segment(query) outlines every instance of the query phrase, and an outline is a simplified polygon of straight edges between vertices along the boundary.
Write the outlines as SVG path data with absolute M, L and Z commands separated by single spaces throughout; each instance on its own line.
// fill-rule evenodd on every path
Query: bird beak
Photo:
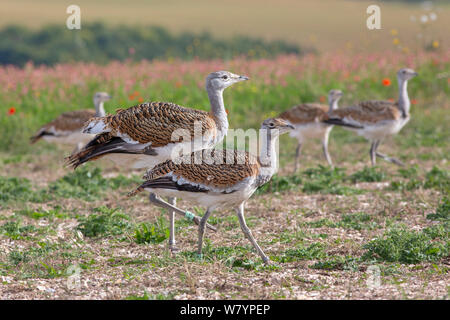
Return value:
M 249 80 L 249 77 L 241 75 L 240 77 L 239 75 L 238 81 L 244 81 Z
M 418 76 L 419 74 L 416 72 L 413 73 L 414 76 Z
M 285 127 L 292 129 L 296 129 L 295 128 L 293 125 L 289 124 Z

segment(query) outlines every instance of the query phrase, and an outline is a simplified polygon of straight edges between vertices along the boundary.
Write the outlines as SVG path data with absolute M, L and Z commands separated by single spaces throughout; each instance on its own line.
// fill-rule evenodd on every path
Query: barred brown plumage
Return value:
M 152 147 L 159 147 L 164 146 L 172 142 L 172 133 L 178 129 L 185 129 L 189 131 L 191 138 L 194 138 L 194 122 L 201 124 L 202 134 L 214 137 L 217 133 L 217 128 L 212 114 L 204 111 L 187 108 L 172 103 L 164 102 L 150 102 L 134 106 L 127 109 L 123 109 L 113 115 L 106 116 L 102 120 L 106 128 L 114 135 L 119 136 L 125 136 L 134 141 L 142 144 L 151 143 Z
M 33 144 L 42 139 L 52 142 L 68 144 L 78 145 L 78 149 L 81 149 L 81 144 L 85 143 L 93 137 L 87 134 L 83 134 L 82 130 L 86 121 L 96 116 L 105 116 L 103 105 L 104 102 L 109 100 L 110 96 L 104 92 L 98 92 L 94 94 L 94 102 L 95 110 L 88 109 L 82 110 L 71 111 L 63 113 L 55 119 L 41 127 L 37 132 L 37 133 L 30 138 L 30 142 Z
M 241 76 L 225 71 L 210 73 L 206 79 L 206 89 L 210 103 L 211 112 L 186 108 L 169 102 L 151 102 L 145 103 L 125 109 L 118 109 L 115 115 L 93 118 L 85 125 L 84 132 L 98 135 L 79 152 L 66 158 L 68 164 L 74 168 L 86 162 L 106 156 L 123 166 L 138 168 L 152 168 L 156 165 L 171 158 L 180 149 L 176 147 L 193 147 L 193 151 L 212 147 L 223 139 L 228 129 L 228 122 L 227 115 L 223 101 L 223 90 L 231 85 L 249 79 L 245 76 Z M 176 249 L 175 244 L 174 213 L 172 209 L 170 221 L 170 235 L 169 246 L 173 253 Z M 169 199 L 175 204 L 175 198 Z M 199 221 L 198 217 L 193 221 Z M 179 133 L 177 137 L 173 135 Z
M 345 118 L 351 119 L 355 122 L 362 126 L 369 124 L 378 122 L 384 120 L 396 120 L 400 119 L 402 115 L 397 102 L 371 100 L 367 101 L 360 102 L 355 105 L 350 106 L 342 109 L 335 110 L 330 114 L 330 118 L 334 118 L 334 117 L 342 119 Z
M 95 116 L 95 110 L 78 110 L 74 111 L 66 112 L 57 117 L 57 118 L 41 127 L 35 135 L 30 138 L 31 143 L 35 143 L 45 135 L 52 135 L 54 136 L 59 135 L 68 134 L 75 131 L 81 131 L 86 121 Z
M 148 171 L 143 179 L 150 180 L 155 179 L 170 173 L 194 183 L 201 184 L 205 186 L 219 189 L 234 185 L 246 178 L 252 176 L 256 176 L 260 168 L 260 165 L 256 157 L 244 151 L 238 150 L 230 150 L 204 149 L 191 154 L 189 163 L 183 162 L 177 164 L 170 160 L 157 165 L 153 169 Z M 195 164 L 195 158 L 200 159 L 219 159 L 220 163 L 205 163 Z
M 226 71 L 212 72 L 206 79 L 206 87 L 211 106 L 211 112 L 187 108 L 168 102 L 148 102 L 125 109 L 120 109 L 113 115 L 93 118 L 86 124 L 83 132 L 93 134 L 103 134 L 108 133 L 109 140 L 105 139 L 101 143 L 95 140 L 78 153 L 67 157 L 67 163 L 75 168 L 85 162 L 105 156 L 111 156 L 111 159 L 122 165 L 124 161 L 128 161 L 127 165 L 137 168 L 151 168 L 155 165 L 170 158 L 172 151 L 178 143 L 186 143 L 190 141 L 183 141 L 181 137 L 173 141 L 173 134 L 177 131 L 187 133 L 192 141 L 196 128 L 194 124 L 198 124 L 201 129 L 201 140 L 200 148 L 211 147 L 222 140 L 228 128 L 228 122 L 223 100 L 223 90 L 234 83 L 249 79 Z M 116 138 L 121 139 L 123 143 L 118 143 Z M 117 154 L 128 155 L 124 158 Z
M 304 124 L 321 121 L 325 120 L 327 118 L 327 114 L 329 107 L 326 105 L 322 104 L 308 103 L 297 105 L 286 111 L 280 114 L 279 117 L 288 120 L 292 124 Z
M 406 68 L 397 71 L 397 77 L 399 89 L 399 98 L 397 102 L 372 100 L 360 102 L 352 106 L 331 112 L 328 119 L 323 122 L 343 126 L 355 131 L 360 135 L 371 141 L 370 156 L 372 165 L 375 165 L 377 156 L 385 160 L 398 165 L 404 165 L 401 161 L 378 152 L 377 149 L 382 140 L 391 135 L 397 134 L 410 119 L 409 108 L 410 110 L 410 101 L 408 96 L 407 87 L 408 80 L 418 75 L 414 70 Z
M 171 197 L 179 196 L 208 208 L 199 224 L 199 240 L 197 253 L 201 256 L 203 239 L 206 222 L 212 211 L 221 206 L 230 206 L 236 209 L 242 230 L 266 264 L 269 260 L 253 237 L 245 222 L 244 213 L 244 204 L 259 186 L 268 181 L 277 170 L 275 144 L 279 135 L 294 128 L 290 123 L 282 119 L 276 118 L 265 120 L 260 127 L 267 132 L 261 135 L 265 140 L 260 151 L 260 158 L 243 151 L 235 150 L 213 150 L 209 149 L 194 152 L 182 162 L 178 163 L 168 160 L 155 166 L 144 178 L 146 181 L 128 195 L 132 196 L 147 189 L 151 193 L 150 201 L 157 205 L 174 211 L 180 214 L 185 214 L 182 210 L 170 205 L 158 198 L 155 194 Z M 201 159 L 205 159 L 200 163 L 194 162 Z M 217 162 L 211 162 L 212 158 Z
M 298 142 L 296 153 L 294 169 L 294 174 L 298 168 L 301 149 L 304 142 L 310 138 L 320 138 L 322 141 L 323 152 L 326 159 L 330 166 L 333 166 L 331 158 L 328 151 L 328 139 L 332 126 L 324 124 L 323 121 L 327 120 L 330 112 L 338 108 L 338 102 L 342 95 L 342 91 L 334 89 L 329 92 L 328 97 L 329 105 L 313 103 L 306 103 L 295 106 L 279 115 L 280 118 L 285 119 L 295 126 L 295 130 L 291 132 L 291 136 L 297 138 Z

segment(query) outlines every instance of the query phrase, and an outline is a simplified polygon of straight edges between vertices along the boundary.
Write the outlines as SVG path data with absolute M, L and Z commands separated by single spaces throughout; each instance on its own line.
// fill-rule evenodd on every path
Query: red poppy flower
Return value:
M 138 101 L 140 103 L 144 102 L 144 100 L 141 96 L 140 98 L 139 96 Z
M 411 102 L 411 104 L 415 105 L 416 103 L 417 105 L 417 100 L 416 99 L 412 99 Z
M 393 98 L 389 98 L 388 101 L 393 102 L 394 102 L 394 99 Z
M 16 108 L 15 107 L 11 107 L 10 109 L 9 107 L 8 114 L 8 115 L 12 115 L 15 114 L 16 110 Z
M 387 78 L 383 79 L 382 82 L 383 86 L 390 86 L 391 84 L 391 80 Z
M 227 116 L 229 113 L 228 109 L 227 108 L 226 111 L 225 109 Z
M 327 101 L 326 100 L 325 96 L 320 96 L 319 99 L 319 101 L 323 103 L 323 102 Z

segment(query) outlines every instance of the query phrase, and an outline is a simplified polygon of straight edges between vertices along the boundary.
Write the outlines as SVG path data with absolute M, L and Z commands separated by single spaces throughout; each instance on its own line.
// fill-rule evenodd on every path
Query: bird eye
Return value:
M 269 124 L 270 127 L 274 127 L 276 125 L 272 122 L 270 123 Z
M 222 79 L 226 80 L 229 78 L 227 77 L 229 76 L 225 75 L 221 77 L 223 78 Z

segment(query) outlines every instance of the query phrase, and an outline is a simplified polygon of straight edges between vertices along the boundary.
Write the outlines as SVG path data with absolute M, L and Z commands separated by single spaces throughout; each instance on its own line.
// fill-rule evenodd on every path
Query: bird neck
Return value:
M 334 100 L 330 100 L 329 103 L 329 112 L 333 111 L 334 110 L 338 109 L 338 100 L 336 99 Z
M 103 101 L 94 101 L 96 113 L 96 117 L 103 117 L 105 116 L 104 103 Z
M 271 130 L 260 130 L 260 153 L 259 160 L 261 167 L 261 171 L 260 175 L 267 176 L 271 176 L 277 171 L 278 165 L 277 160 L 276 143 L 278 139 L 278 134 L 274 134 Z
M 211 107 L 211 111 L 215 121 L 219 130 L 226 134 L 228 127 L 228 120 L 224 104 L 223 97 L 223 89 L 214 89 L 207 85 L 206 87 Z
M 399 97 L 398 104 L 399 108 L 402 113 L 403 116 L 405 117 L 409 115 L 410 106 L 410 102 L 407 90 L 407 80 L 398 79 L 399 93 Z

